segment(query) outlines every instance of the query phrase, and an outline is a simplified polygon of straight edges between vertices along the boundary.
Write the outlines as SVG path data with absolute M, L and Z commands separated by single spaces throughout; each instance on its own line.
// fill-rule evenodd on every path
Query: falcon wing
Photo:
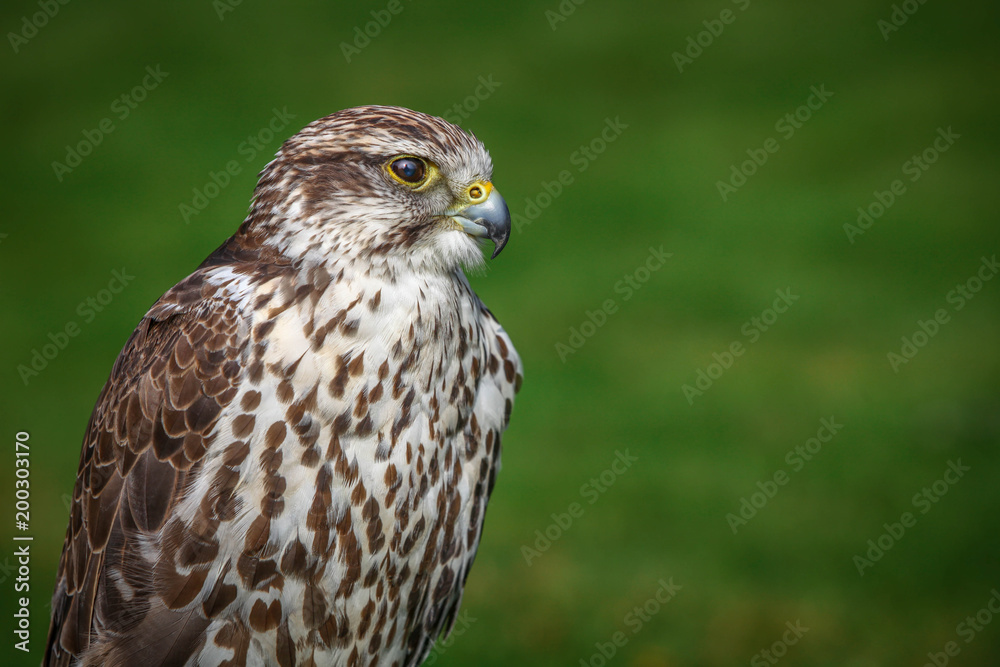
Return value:
M 142 636 L 146 646 L 130 646 L 129 664 L 182 664 L 199 643 L 198 635 L 209 622 L 198 614 L 170 611 L 186 605 L 201 588 L 208 566 L 198 552 L 212 547 L 204 544 L 185 545 L 189 567 L 184 575 L 156 561 L 161 541 L 180 538 L 176 531 L 162 530 L 214 437 L 213 429 L 223 409 L 235 398 L 243 370 L 238 360 L 246 344 L 246 332 L 240 331 L 239 303 L 206 277 L 211 268 L 200 269 L 167 293 L 149 311 L 125 345 L 98 400 L 86 432 L 64 548 L 58 571 L 44 665 L 68 665 L 85 653 L 85 663 L 122 664 L 123 655 L 112 656 L 115 640 L 140 626 L 164 628 Z

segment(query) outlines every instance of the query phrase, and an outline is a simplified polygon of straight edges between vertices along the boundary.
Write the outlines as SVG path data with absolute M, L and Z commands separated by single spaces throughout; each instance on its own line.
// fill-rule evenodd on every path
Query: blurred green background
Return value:
M 2 8 L 2 128 L 6 157 L 0 166 L 0 289 L 3 439 L 2 507 L 14 506 L 14 433 L 29 431 L 32 455 L 31 655 L 13 650 L 13 508 L 0 524 L 2 663 L 37 665 L 44 645 L 48 608 L 84 427 L 119 350 L 148 306 L 234 231 L 245 213 L 256 175 L 283 140 L 315 118 L 360 103 L 398 104 L 458 120 L 486 143 L 495 160 L 495 180 L 520 224 L 506 251 L 472 282 L 513 338 L 526 367 L 479 555 L 466 589 L 460 634 L 434 654 L 437 665 L 491 665 L 923 665 L 955 641 L 954 665 L 1000 665 L 1000 620 L 987 611 L 967 626 L 999 586 L 1000 280 L 989 281 L 959 310 L 955 295 L 1000 248 L 997 210 L 998 7 L 979 2 L 858 2 L 508 2 L 500 6 L 400 1 L 402 10 L 349 58 L 343 51 L 388 4 L 180 2 L 165 4 L 69 2 L 47 19 L 31 1 L 15 0 Z M 80 330 L 39 374 L 24 381 L 17 370 L 71 322 Z M 893 369 L 888 358 L 941 308 L 948 318 L 910 361 Z M 905 190 L 853 243 L 845 229 L 898 179 Z M 233 159 L 241 171 L 187 222 L 180 211 Z M 770 140 L 779 148 L 724 200 L 718 186 Z M 114 128 L 67 174 L 53 167 L 108 118 Z M 960 136 L 923 171 L 905 172 L 907 162 L 933 145 L 940 127 Z M 808 462 L 798 454 L 826 418 L 843 426 Z M 833 94 L 793 130 L 782 119 L 809 102 L 813 85 Z M 121 98 L 142 82 L 148 66 L 167 74 L 131 108 Z M 857 562 L 879 538 L 889 549 L 860 576 Z M 120 294 L 103 293 L 116 269 L 135 277 Z M 775 319 L 768 313 L 780 289 L 799 299 Z M 883 533 L 906 511 L 917 520 L 898 539 Z M 685 394 L 701 371 L 716 377 L 702 395 Z M 641 267 L 660 246 L 671 257 L 651 274 Z M 609 119 L 627 126 L 605 146 L 598 140 Z M 735 341 L 743 346 L 728 368 L 711 367 Z M 599 327 L 583 324 L 610 299 L 613 311 Z M 735 523 L 744 498 L 761 506 L 743 525 Z M 681 587 L 662 608 L 654 596 L 670 580 Z M 295 116 L 269 138 L 274 109 Z M 565 169 L 572 180 L 553 198 L 546 191 Z M 638 460 L 610 473 L 617 451 Z M 958 460 L 969 472 L 937 484 Z M 809 628 L 801 638 L 786 632 L 788 623 Z M 913 500 L 927 486 L 938 502 Z

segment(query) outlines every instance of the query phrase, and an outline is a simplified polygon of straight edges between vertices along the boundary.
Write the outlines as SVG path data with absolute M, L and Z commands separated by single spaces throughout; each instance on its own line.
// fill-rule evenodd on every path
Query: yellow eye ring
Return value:
M 410 187 L 416 188 L 426 183 L 434 169 L 424 160 L 415 156 L 403 155 L 394 158 L 387 163 L 386 169 L 395 180 Z

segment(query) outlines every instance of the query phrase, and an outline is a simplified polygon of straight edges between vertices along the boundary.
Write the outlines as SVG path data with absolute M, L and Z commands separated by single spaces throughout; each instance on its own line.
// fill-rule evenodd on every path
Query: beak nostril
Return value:
M 490 183 L 479 182 L 469 186 L 467 192 L 471 200 L 456 216 L 456 220 L 469 235 L 480 238 L 490 238 L 494 243 L 494 251 L 491 257 L 495 258 L 507 243 L 511 230 L 511 218 L 509 210 L 503 198 Z M 478 191 L 479 200 L 472 199 Z

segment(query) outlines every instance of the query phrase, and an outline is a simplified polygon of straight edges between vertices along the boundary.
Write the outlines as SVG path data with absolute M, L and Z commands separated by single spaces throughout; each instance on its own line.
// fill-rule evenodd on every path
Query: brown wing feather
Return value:
M 65 545 L 58 571 L 45 665 L 67 665 L 79 658 L 85 663 L 164 665 L 183 663 L 199 643 L 199 635 L 209 621 L 196 613 L 171 611 L 185 604 L 199 588 L 199 568 L 184 576 L 146 559 L 140 547 L 181 540 L 169 522 L 171 511 L 183 494 L 187 478 L 195 473 L 212 438 L 211 432 L 222 409 L 234 399 L 241 371 L 238 360 L 246 344 L 239 334 L 237 304 L 223 297 L 201 269 L 162 297 L 142 321 L 124 347 L 99 398 L 86 432 Z M 170 629 L 146 636 L 136 645 L 137 631 L 150 626 Z

